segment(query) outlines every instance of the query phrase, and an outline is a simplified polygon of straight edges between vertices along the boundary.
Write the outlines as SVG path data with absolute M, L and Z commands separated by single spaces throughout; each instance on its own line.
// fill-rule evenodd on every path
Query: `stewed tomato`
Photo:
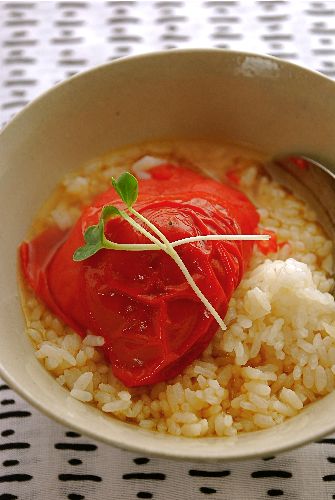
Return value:
M 105 338 L 104 350 L 115 374 L 127 387 L 151 384 L 176 376 L 204 350 L 218 329 L 217 323 L 190 287 L 179 268 L 169 255 L 160 250 L 134 252 L 130 251 L 102 250 L 86 260 L 79 262 L 73 262 L 73 252 L 84 243 L 83 234 L 88 227 L 98 222 L 102 207 L 110 203 L 122 209 L 123 205 L 113 187 L 99 196 L 83 212 L 76 224 L 67 232 L 51 227 L 31 241 L 22 243 L 20 253 L 23 275 L 36 294 L 60 318 L 83 337 L 89 332 Z M 169 163 L 150 169 L 150 178 L 139 180 L 139 196 L 134 208 L 159 228 L 171 242 L 185 237 L 214 234 L 256 234 L 259 218 L 255 208 L 245 195 L 239 191 L 187 169 Z M 199 241 L 175 247 L 197 285 L 221 316 L 225 316 L 230 298 L 241 279 L 252 252 L 252 241 Z M 105 233 L 110 240 L 120 243 L 148 243 L 147 239 L 121 217 L 107 221 Z

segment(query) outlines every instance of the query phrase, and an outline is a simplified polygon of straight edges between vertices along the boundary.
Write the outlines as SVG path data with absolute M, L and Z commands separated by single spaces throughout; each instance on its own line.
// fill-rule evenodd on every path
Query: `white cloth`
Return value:
M 28 102 L 56 83 L 76 72 L 120 56 L 176 47 L 219 47 L 269 53 L 302 64 L 335 78 L 335 1 L 316 2 L 288 1 L 187 1 L 60 2 L 0 2 L 0 127 Z M 69 431 L 38 413 L 0 381 L 0 449 L 2 460 L 0 476 L 0 499 L 47 500 L 71 499 L 81 500 L 153 498 L 159 500 L 201 499 L 208 495 L 215 499 L 257 500 L 278 496 L 285 498 L 306 500 L 335 498 L 335 439 L 321 444 L 315 443 L 266 461 L 260 459 L 220 465 L 203 465 L 151 459 L 109 447 L 85 438 L 65 434 Z M 82 447 L 73 445 L 90 444 L 88 452 Z M 83 476 L 76 480 L 71 474 Z M 135 477 L 130 474 L 145 474 Z

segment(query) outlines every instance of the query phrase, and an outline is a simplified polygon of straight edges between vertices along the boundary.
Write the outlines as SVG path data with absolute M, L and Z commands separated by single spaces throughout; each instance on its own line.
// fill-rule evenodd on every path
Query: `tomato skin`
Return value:
M 102 207 L 107 204 L 124 207 L 113 188 L 101 195 L 87 208 L 68 234 L 55 239 L 45 232 L 30 242 L 21 244 L 21 264 L 24 276 L 39 298 L 43 300 L 52 311 L 82 336 L 89 332 L 105 338 L 104 352 L 111 364 L 114 375 L 129 387 L 151 384 L 176 376 L 204 350 L 218 329 L 218 325 L 189 286 L 176 263 L 164 251 L 148 251 L 134 252 L 102 250 L 85 261 L 73 262 L 73 251 L 84 243 L 83 234 L 87 227 L 98 222 Z M 197 235 L 216 234 L 252 234 L 256 232 L 259 219 L 255 208 L 241 192 L 202 176 L 195 172 L 168 164 L 151 169 L 151 179 L 139 180 L 139 196 L 135 208 L 158 227 L 170 241 Z M 188 243 L 176 248 L 197 285 L 219 314 L 224 317 L 232 294 L 240 282 L 252 252 L 252 242 L 212 241 Z M 108 238 L 118 243 L 148 243 L 147 239 L 120 217 L 107 221 L 105 234 Z
M 289 161 L 299 169 L 302 170 L 308 170 L 310 166 L 309 162 L 305 158 L 297 156 L 293 156 L 289 158 Z
M 263 229 L 260 234 L 269 235 L 271 239 L 264 241 L 259 241 L 257 242 L 257 246 L 261 252 L 265 255 L 267 255 L 271 253 L 274 253 L 278 251 L 278 247 L 277 236 L 275 232 L 271 230 L 267 229 Z
M 226 172 L 226 177 L 231 183 L 236 185 L 237 187 L 240 183 L 240 176 L 237 169 L 233 169 Z
M 264 241 L 259 241 L 257 242 L 257 246 L 261 252 L 265 255 L 267 255 L 271 253 L 275 253 L 285 245 L 289 244 L 288 243 L 287 241 L 280 242 L 279 243 L 277 239 L 277 235 L 274 231 L 267 229 L 263 229 L 259 234 L 269 235 L 271 239 Z

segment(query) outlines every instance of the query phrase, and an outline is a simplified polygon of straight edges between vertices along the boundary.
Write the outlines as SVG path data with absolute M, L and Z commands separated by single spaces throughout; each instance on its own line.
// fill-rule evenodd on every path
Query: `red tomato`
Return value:
M 263 229 L 259 234 L 270 235 L 270 239 L 265 241 L 259 241 L 258 240 L 257 245 L 259 249 L 264 255 L 268 255 L 270 253 L 274 253 L 278 251 L 278 249 L 277 236 L 275 232 L 271 230 Z
M 308 170 L 309 166 L 309 161 L 301 157 L 297 157 L 293 156 L 289 158 L 289 161 L 295 165 L 298 169 L 303 170 Z
M 232 184 L 239 185 L 240 183 L 240 177 L 239 173 L 237 169 L 231 169 L 233 170 L 228 170 L 226 173 L 226 177 Z
M 52 228 L 30 242 L 21 244 L 21 262 L 24 276 L 39 298 L 43 300 L 52 311 L 82 336 L 89 332 L 105 337 L 104 350 L 115 374 L 127 387 L 151 384 L 176 376 L 204 350 L 217 330 L 218 325 L 189 286 L 176 263 L 164 251 L 145 251 L 137 252 L 102 250 L 85 261 L 73 262 L 73 251 L 84 243 L 83 234 L 87 227 L 97 223 L 102 207 L 107 204 L 123 206 L 114 189 L 110 189 L 97 198 L 85 211 L 67 235 Z M 187 169 L 166 164 L 151 169 L 151 179 L 139 180 L 139 196 L 135 208 L 158 227 L 170 241 L 192 236 L 214 234 L 252 234 L 256 232 L 259 219 L 254 206 L 241 192 Z M 252 251 L 252 242 L 214 241 L 185 244 L 176 248 L 197 285 L 221 316 L 225 316 L 230 298 L 240 281 Z M 120 217 L 109 221 L 106 226 L 106 237 L 120 243 L 145 243 L 149 241 Z

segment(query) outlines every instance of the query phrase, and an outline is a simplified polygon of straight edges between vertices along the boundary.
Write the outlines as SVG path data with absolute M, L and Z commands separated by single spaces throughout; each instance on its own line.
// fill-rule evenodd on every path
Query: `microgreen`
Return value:
M 117 208 L 111 205 L 107 205 L 105 206 L 104 206 L 101 213 L 101 217 L 105 223 L 108 219 L 109 219 L 116 216 L 120 216 L 121 214 L 120 210 Z
M 98 224 L 88 227 L 84 234 L 85 245 L 76 249 L 73 255 L 73 261 L 81 261 L 86 259 L 90 257 L 99 251 L 103 246 L 102 241 L 103 223 L 103 219 L 101 219 Z
M 100 250 L 104 248 L 110 248 L 109 242 L 106 238 L 104 233 L 105 227 L 105 222 L 110 218 L 114 216 L 119 216 L 120 212 L 115 206 L 108 205 L 103 208 L 101 214 L 100 219 L 97 225 L 89 226 L 86 230 L 84 234 L 85 245 L 79 248 L 74 252 L 73 259 L 75 261 L 81 261 L 86 259 L 94 255 Z
M 132 206 L 136 201 L 138 196 L 138 182 L 136 178 L 128 172 L 124 172 L 126 173 L 121 174 L 117 180 L 112 177 L 112 184 L 114 188 L 119 195 L 122 200 L 127 206 L 128 208 Z
M 173 259 L 180 269 L 192 289 L 208 310 L 216 320 L 222 329 L 226 329 L 224 322 L 213 306 L 203 294 L 195 282 L 181 258 L 173 247 L 197 241 L 240 240 L 267 240 L 271 237 L 268 235 L 211 235 L 192 237 L 170 242 L 164 234 L 151 222 L 133 208 L 138 196 L 138 181 L 131 173 L 125 172 L 119 176 L 117 180 L 112 177 L 112 185 L 119 196 L 126 206 L 126 210 L 121 210 L 111 205 L 104 206 L 101 212 L 98 224 L 88 227 L 84 234 L 85 245 L 79 248 L 73 253 L 73 261 L 82 261 L 92 256 L 102 249 L 122 250 L 131 251 L 160 250 L 164 251 Z M 105 224 L 111 217 L 121 217 L 132 226 L 135 230 L 139 232 L 152 242 L 151 244 L 122 244 L 113 242 L 107 239 L 105 235 Z M 139 220 L 151 230 L 151 232 L 147 231 L 142 225 L 136 222 L 135 217 Z M 133 217 L 129 216 L 128 211 Z

